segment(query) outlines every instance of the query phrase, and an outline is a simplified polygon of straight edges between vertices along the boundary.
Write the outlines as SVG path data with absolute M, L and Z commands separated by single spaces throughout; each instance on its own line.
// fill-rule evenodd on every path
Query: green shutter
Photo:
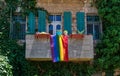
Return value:
M 72 33 L 72 26 L 71 28 L 72 24 L 72 17 L 71 12 L 64 12 L 64 30 L 67 30 L 69 35 L 70 34 Z
M 77 12 L 76 14 L 77 26 L 77 31 L 82 32 L 80 31 L 85 31 L 85 18 L 84 20 L 85 16 L 85 13 L 83 12 Z
M 38 10 L 38 31 L 41 32 L 46 32 L 46 12 L 44 11 Z
M 28 32 L 32 34 L 35 33 L 35 16 L 31 11 L 28 17 Z

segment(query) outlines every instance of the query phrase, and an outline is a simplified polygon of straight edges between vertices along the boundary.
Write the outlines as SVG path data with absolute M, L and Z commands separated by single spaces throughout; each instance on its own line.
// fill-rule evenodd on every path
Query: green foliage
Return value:
M 99 14 L 103 22 L 103 36 L 100 43 L 97 45 L 96 49 L 95 53 L 96 51 L 95 66 L 94 64 L 95 68 L 97 65 L 97 69 L 102 70 L 107 70 L 105 71 L 113 70 L 117 68 L 120 68 L 120 54 L 119 56 L 120 52 L 120 11 L 119 7 L 120 9 L 119 3 L 120 5 L 120 0 L 96 0 L 96 5 L 98 9 Z
M 0 76 L 12 76 L 13 75 L 12 72 L 12 66 L 10 65 L 7 57 L 0 55 Z
M 10 47 L 10 52 L 8 53 L 8 57 L 10 61 L 9 60 L 10 63 L 13 67 L 13 75 L 18 76 L 35 76 L 33 75 L 37 74 L 38 71 L 36 70 L 38 70 L 36 64 L 33 64 L 33 63 L 26 60 L 25 57 L 25 46 L 20 46 L 16 44 L 18 43 L 13 43 L 13 41 L 11 41 L 11 46 L 9 45 L 11 48 Z M 15 47 L 12 47 L 13 46 Z
M 2 45 L 0 47 L 1 51 L 0 51 L 2 55 L 6 55 L 9 61 L 8 60 L 9 63 L 8 64 L 12 66 L 12 72 L 14 76 L 35 76 L 33 75 L 38 74 L 38 70 L 36 64 L 33 64 L 33 62 L 30 62 L 25 59 L 25 46 L 19 46 L 16 42 L 15 40 L 11 40 L 9 38 L 2 40 L 2 41 L 0 45 Z M 2 63 L 5 65 L 7 64 Z
M 102 38 L 100 45 L 99 43 L 96 49 L 97 57 L 97 63 L 100 63 L 97 65 L 100 65 L 98 66 L 104 69 L 104 70 L 111 69 L 119 68 L 120 66 L 119 64 L 120 60 L 120 55 L 119 57 L 120 50 L 119 52 L 120 48 L 120 30 L 119 26 L 110 26 L 105 30 L 107 31 L 103 31 L 107 33 L 103 35 L 103 40 Z
M 44 62 L 40 63 L 38 62 L 39 65 L 38 65 L 40 72 L 40 76 L 57 76 L 55 75 L 60 76 L 91 76 L 91 75 L 94 71 L 93 67 L 86 63 L 73 63 L 69 62 L 69 63 L 64 62 L 58 63 L 48 62 Z
M 1 62 L 0 63 L 0 75 L 5 76 L 33 76 L 37 74 L 38 74 L 38 70 L 36 64 L 33 64 L 33 62 L 30 62 L 25 59 L 25 46 L 20 46 L 17 44 L 17 40 L 11 40 L 9 37 L 10 21 L 9 22 L 10 18 L 10 13 L 12 10 L 12 13 L 18 8 L 16 7 L 20 5 L 18 4 L 22 4 L 18 1 L 22 1 L 21 0 L 5 0 L 6 2 L 6 4 L 4 8 L 2 10 L 1 8 L 0 17 L 0 54 L 4 55 L 2 56 L 8 56 Z M 32 1 L 27 0 L 25 0 L 22 2 L 27 6 L 31 8 L 29 9 L 28 7 L 28 10 L 31 10 L 32 10 L 31 5 L 33 5 L 34 5 L 33 2 L 34 1 L 35 4 L 35 0 L 31 0 Z M 24 3 L 25 2 L 27 1 L 32 4 L 30 5 L 28 5 L 27 4 L 28 3 Z M 21 13 L 24 14 L 27 10 L 26 10 L 22 9 L 24 12 Z M 17 25 L 19 25 L 18 22 Z M 19 31 L 19 26 L 18 29 Z
M 101 17 L 104 22 L 105 20 L 105 25 L 107 28 L 107 25 L 115 25 L 113 26 L 117 25 L 120 25 L 120 11 L 119 7 L 120 9 L 119 3 L 120 5 L 120 1 L 118 0 L 96 0 L 96 5 L 98 9 L 99 14 Z

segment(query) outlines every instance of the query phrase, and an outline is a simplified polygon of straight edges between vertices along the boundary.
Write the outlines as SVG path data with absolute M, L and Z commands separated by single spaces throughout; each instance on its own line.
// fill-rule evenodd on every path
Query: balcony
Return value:
M 69 61 L 89 61 L 93 60 L 94 56 L 93 51 L 93 39 L 92 35 L 81 35 L 83 36 L 77 35 L 70 35 L 68 41 L 68 51 Z M 36 61 L 50 61 L 52 60 L 51 55 L 50 44 L 50 40 L 49 35 L 37 36 L 29 34 L 27 34 L 26 37 L 26 59 Z

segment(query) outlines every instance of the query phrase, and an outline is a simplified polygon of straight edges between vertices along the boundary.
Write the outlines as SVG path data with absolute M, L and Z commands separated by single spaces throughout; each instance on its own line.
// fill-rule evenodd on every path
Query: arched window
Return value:
M 49 33 L 52 34 L 53 34 L 53 25 L 51 23 L 49 26 Z

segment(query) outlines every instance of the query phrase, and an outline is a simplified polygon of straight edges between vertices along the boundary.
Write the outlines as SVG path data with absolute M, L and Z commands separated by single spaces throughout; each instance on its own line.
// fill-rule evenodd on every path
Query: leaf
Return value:
M 80 31 L 78 29 L 78 34 L 83 34 L 84 32 L 84 30 Z

